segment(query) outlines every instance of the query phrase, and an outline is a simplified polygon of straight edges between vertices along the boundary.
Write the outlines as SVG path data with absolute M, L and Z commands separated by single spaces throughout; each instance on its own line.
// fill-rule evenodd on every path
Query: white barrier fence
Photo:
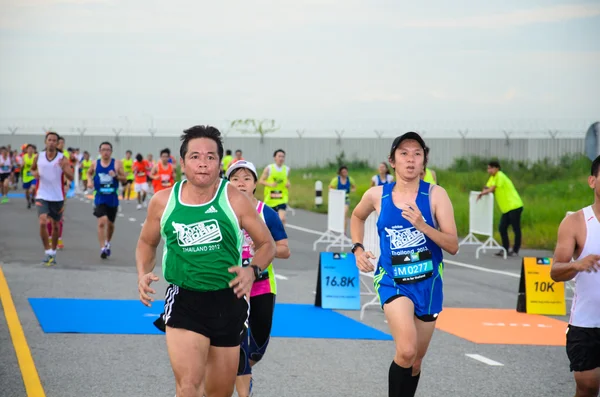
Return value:
M 376 268 L 380 253 L 379 238 L 377 228 L 377 223 L 378 217 L 377 212 L 372 212 L 365 222 L 363 244 L 366 251 L 371 251 L 377 259 L 371 260 L 371 261 Z M 361 288 L 362 286 L 361 296 L 371 297 L 371 300 L 361 305 L 360 319 L 362 320 L 366 309 L 371 306 L 376 306 L 380 307 L 379 297 L 374 289 L 373 282 L 374 272 L 365 273 L 361 271 L 360 274 Z
M 332 247 L 338 247 L 343 250 L 346 247 L 350 248 L 352 245 L 351 239 L 345 235 L 345 200 L 346 192 L 343 190 L 329 190 L 327 222 L 327 231 L 322 234 L 313 244 L 313 250 L 316 250 L 319 243 L 323 243 L 328 244 L 325 251 L 329 251 Z
M 459 247 L 462 245 L 477 245 L 476 254 L 476 258 L 479 259 L 479 250 L 485 253 L 487 249 L 497 248 L 503 251 L 504 260 L 507 258 L 507 254 L 506 249 L 499 244 L 493 237 L 494 194 L 491 193 L 484 196 L 479 200 L 476 199 L 481 192 L 471 191 L 469 198 L 469 234 L 459 243 Z M 489 237 L 482 243 L 474 234 Z

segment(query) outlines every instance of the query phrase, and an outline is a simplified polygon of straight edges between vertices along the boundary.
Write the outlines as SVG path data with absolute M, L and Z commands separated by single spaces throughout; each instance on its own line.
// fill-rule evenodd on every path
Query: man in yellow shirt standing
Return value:
M 521 244 L 521 217 L 523 210 L 523 203 L 521 198 L 511 181 L 506 174 L 501 171 L 501 167 L 498 161 L 489 161 L 487 169 L 490 176 L 482 192 L 477 196 L 478 201 L 482 196 L 493 192 L 499 208 L 502 214 L 499 226 L 499 232 L 501 236 L 503 246 L 506 250 L 509 256 L 518 256 Z M 508 227 L 510 224 L 513 229 L 515 239 L 512 251 L 509 251 L 509 246 Z M 495 256 L 503 256 L 503 252 L 499 251 Z

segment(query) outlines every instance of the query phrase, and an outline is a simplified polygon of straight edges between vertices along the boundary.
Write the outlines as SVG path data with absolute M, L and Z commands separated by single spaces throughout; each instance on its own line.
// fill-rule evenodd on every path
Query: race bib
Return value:
M 271 191 L 270 194 L 270 198 L 273 199 L 279 199 L 283 198 L 283 194 L 282 191 Z
M 431 251 L 427 250 L 428 251 L 403 255 L 392 255 L 392 261 L 393 275 L 394 281 L 398 284 L 410 284 L 420 282 L 433 276 L 433 264 Z
M 111 175 L 104 173 L 103 173 L 98 174 L 98 175 L 100 182 L 100 186 L 99 193 L 102 194 L 112 194 L 115 192 L 114 183 L 114 179 Z
M 9 172 L 11 167 L 9 166 L 11 165 L 2 165 L 2 170 L 5 172 Z
M 165 174 L 161 175 L 161 185 L 164 187 L 169 187 L 171 186 L 170 175 L 163 175 Z

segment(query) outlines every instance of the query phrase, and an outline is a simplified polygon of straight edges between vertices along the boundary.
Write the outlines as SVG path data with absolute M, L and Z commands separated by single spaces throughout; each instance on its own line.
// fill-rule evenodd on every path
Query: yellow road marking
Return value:
M 18 316 L 8 285 L 1 267 L 0 268 L 0 300 L 2 304 L 10 333 L 15 350 L 27 394 L 28 397 L 45 397 L 45 393 L 42 386 L 35 364 L 20 322 Z

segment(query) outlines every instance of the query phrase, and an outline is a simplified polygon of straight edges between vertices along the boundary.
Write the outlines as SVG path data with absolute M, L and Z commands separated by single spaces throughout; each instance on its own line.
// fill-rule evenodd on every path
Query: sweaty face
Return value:
M 419 178 L 421 173 L 424 169 L 424 150 L 418 142 L 414 140 L 406 140 L 401 142 L 394 153 L 394 159 L 390 159 L 396 171 L 396 174 L 409 179 Z
M 181 159 L 181 164 L 187 179 L 193 184 L 200 186 L 206 186 L 214 183 L 219 176 L 220 170 L 220 160 L 218 156 L 218 148 L 217 144 L 214 140 L 207 138 L 196 138 L 189 141 L 188 146 L 188 150 L 185 156 L 185 159 Z
M 106 160 L 110 158 L 112 154 L 112 150 L 110 146 L 108 145 L 102 145 L 99 150 L 102 159 Z
M 233 174 L 230 178 L 230 182 L 239 190 L 251 198 L 256 187 L 256 183 L 252 172 L 246 169 L 240 169 Z

